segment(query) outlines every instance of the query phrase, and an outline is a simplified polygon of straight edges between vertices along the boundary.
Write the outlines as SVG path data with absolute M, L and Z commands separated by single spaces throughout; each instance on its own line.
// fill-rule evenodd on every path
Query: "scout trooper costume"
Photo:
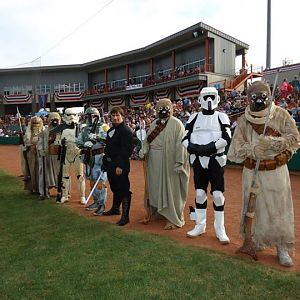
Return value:
M 216 89 L 212 87 L 204 87 L 200 93 L 199 100 L 202 110 L 199 112 L 191 115 L 186 125 L 186 134 L 182 141 L 190 155 L 190 162 L 194 170 L 194 182 L 196 193 L 195 202 L 196 206 L 195 210 L 196 222 L 195 228 L 187 233 L 187 237 L 195 237 L 204 233 L 206 228 L 207 194 L 208 183 L 210 182 L 211 186 L 211 193 L 213 198 L 214 216 L 214 227 L 216 235 L 222 245 L 230 242 L 225 230 L 224 223 L 224 207 L 225 199 L 223 194 L 224 190 L 224 172 L 223 168 L 226 163 L 225 147 L 229 144 L 231 136 L 230 127 L 230 122 L 228 116 L 224 113 L 216 111 L 220 98 Z
M 106 132 L 108 129 L 108 124 L 101 124 L 99 110 L 93 107 L 88 107 L 85 112 L 85 125 L 76 140 L 78 147 L 82 149 L 83 154 L 81 155 L 81 159 L 85 165 L 85 176 L 90 182 L 91 189 L 93 188 L 100 175 L 99 181 L 92 194 L 94 201 L 95 202 L 86 207 L 86 210 L 92 211 L 95 210 L 94 216 L 102 215 L 105 209 L 105 205 L 107 198 L 107 190 L 106 185 L 107 177 L 107 173 L 102 170 L 105 143 L 104 142 L 106 138 Z
M 64 112 L 62 119 L 66 124 L 60 135 L 58 144 L 59 142 L 59 145 L 64 138 L 66 142 L 66 154 L 65 161 L 63 167 L 63 180 L 62 178 L 63 185 L 61 203 L 68 201 L 69 192 L 70 188 L 70 170 L 71 164 L 74 164 L 74 168 L 79 190 L 80 198 L 80 203 L 85 205 L 85 182 L 83 174 L 83 165 L 80 159 L 80 150 L 77 146 L 75 142 L 79 132 L 79 117 L 74 108 L 67 108 Z

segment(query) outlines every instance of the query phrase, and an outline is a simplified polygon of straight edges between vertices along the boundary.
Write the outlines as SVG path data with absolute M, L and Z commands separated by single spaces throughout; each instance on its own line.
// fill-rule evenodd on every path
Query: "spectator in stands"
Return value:
M 300 126 L 300 110 L 299 108 L 296 112 L 296 113 L 293 118 L 294 118 L 295 122 L 296 122 L 297 126 Z
M 235 88 L 234 90 L 233 88 L 233 90 L 230 95 L 230 97 L 234 100 L 237 96 L 238 98 L 238 93 Z
M 288 84 L 286 80 L 287 79 L 284 79 L 281 85 L 281 96 L 282 98 L 286 98 L 288 94 Z
M 299 85 L 299 81 L 297 75 L 295 75 L 293 81 L 292 80 L 293 92 L 293 97 L 298 97 L 299 91 L 298 87 Z
M 292 96 L 293 93 L 293 89 L 292 82 L 289 82 L 287 88 L 287 92 L 288 96 Z

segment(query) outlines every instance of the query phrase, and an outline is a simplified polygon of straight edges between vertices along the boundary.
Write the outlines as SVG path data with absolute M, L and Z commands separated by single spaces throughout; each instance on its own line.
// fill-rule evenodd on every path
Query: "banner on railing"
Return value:
M 111 107 L 112 106 L 122 106 L 124 101 L 123 97 L 122 96 L 118 97 L 110 98 L 108 101 Z
M 98 100 L 93 100 L 92 102 L 92 106 L 98 109 L 101 108 L 105 107 L 104 106 L 104 99 L 100 99 Z
M 143 84 L 134 84 L 126 86 L 126 90 L 131 90 L 143 88 Z
M 15 95 L 4 95 L 3 98 L 3 103 L 6 104 L 12 104 L 27 103 L 31 102 L 32 98 L 32 95 L 30 94 L 17 94 Z
M 155 92 L 155 99 L 158 100 L 164 98 L 169 98 L 170 96 L 170 89 L 163 89 L 165 90 L 160 90 Z
M 186 97 L 198 97 L 202 88 L 203 84 L 201 82 L 199 83 L 189 85 L 181 86 L 180 86 L 176 88 L 176 99 L 180 99 Z
M 144 105 L 149 101 L 149 97 L 148 93 L 141 93 L 143 94 L 139 94 L 131 95 L 130 104 L 131 107 Z
M 54 94 L 54 96 L 55 102 L 60 101 L 58 102 L 67 101 L 78 101 L 82 100 L 83 94 L 83 92 L 58 92 Z

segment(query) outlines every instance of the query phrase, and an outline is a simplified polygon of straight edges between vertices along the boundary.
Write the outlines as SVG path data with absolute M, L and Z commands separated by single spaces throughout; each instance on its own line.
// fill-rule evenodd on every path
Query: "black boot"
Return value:
M 123 198 L 122 199 L 122 214 L 121 218 L 116 224 L 120 226 L 123 226 L 129 223 L 129 213 L 131 201 L 131 197 L 125 197 Z
M 113 201 L 112 208 L 110 210 L 103 212 L 103 215 L 106 216 L 116 215 L 120 215 L 120 209 L 121 199 L 119 197 L 113 196 Z
M 93 213 L 93 215 L 98 216 L 102 216 L 104 214 L 105 206 L 106 205 L 99 205 L 98 209 Z

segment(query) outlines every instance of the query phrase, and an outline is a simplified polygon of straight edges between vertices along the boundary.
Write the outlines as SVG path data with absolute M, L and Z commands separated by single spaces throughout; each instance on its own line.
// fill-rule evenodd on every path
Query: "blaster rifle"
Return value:
M 63 138 L 61 144 L 60 154 L 59 156 L 60 164 L 60 168 L 58 176 L 57 197 L 56 200 L 56 202 L 61 202 L 62 193 L 63 185 L 63 167 L 65 162 L 66 154 L 66 140 L 67 139 Z
M 84 149 L 84 156 L 83 161 L 85 165 L 89 165 L 91 161 L 92 155 L 92 151 L 91 147 L 89 147 Z M 99 117 L 97 116 L 94 121 L 90 130 L 89 133 L 95 134 L 96 132 L 97 126 L 99 119 Z
M 251 184 L 250 191 L 249 199 L 246 213 L 244 217 L 244 238 L 243 245 L 235 252 L 239 253 L 243 253 L 251 256 L 254 260 L 258 260 L 258 258 L 253 240 L 253 234 L 252 230 L 253 220 L 255 216 L 256 206 L 256 201 L 258 189 L 257 180 L 258 172 L 260 163 L 260 159 L 257 159 L 255 167 Z M 268 112 L 262 135 L 264 136 L 270 119 L 270 114 L 276 88 L 278 77 L 280 71 L 278 68 L 276 75 L 271 98 L 271 103 Z

